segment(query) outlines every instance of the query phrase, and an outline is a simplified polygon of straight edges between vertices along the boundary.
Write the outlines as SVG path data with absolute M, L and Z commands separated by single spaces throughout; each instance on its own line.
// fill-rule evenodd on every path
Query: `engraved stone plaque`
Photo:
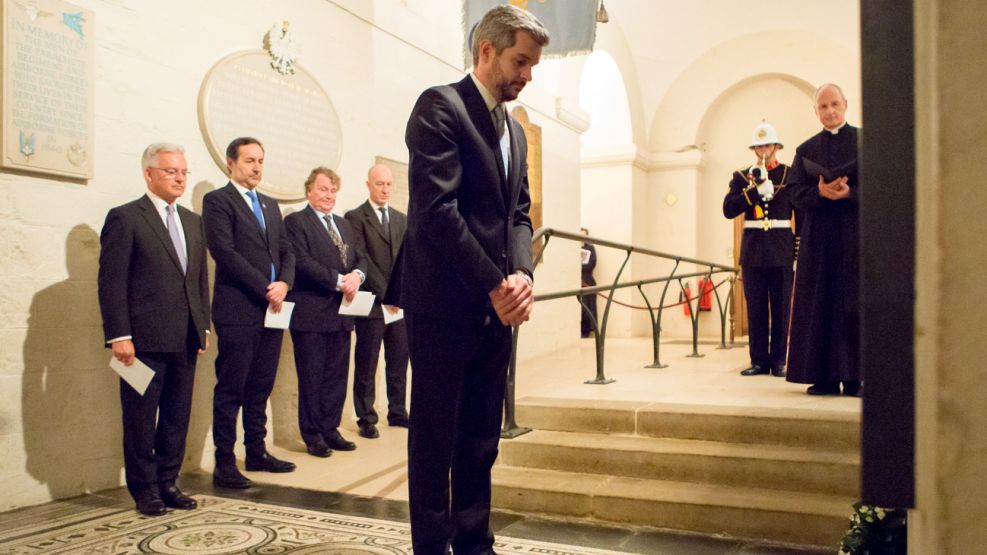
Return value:
M 304 181 L 313 167 L 322 166 L 337 170 L 342 148 L 339 118 L 328 96 L 313 76 L 296 63 L 294 75 L 283 75 L 272 68 L 270 55 L 262 50 L 235 53 L 221 60 L 209 71 L 201 87 L 198 107 L 200 128 L 213 159 L 223 171 L 227 171 L 225 150 L 230 141 L 241 136 L 250 136 L 260 140 L 265 149 L 264 180 L 259 187 L 264 193 L 281 200 L 298 200 L 304 198 Z
M 3 132 L 0 138 L 0 166 L 17 169 L 87 179 L 93 177 L 94 123 L 94 63 L 93 12 L 60 0 L 2 0 L 2 13 L 2 110 Z

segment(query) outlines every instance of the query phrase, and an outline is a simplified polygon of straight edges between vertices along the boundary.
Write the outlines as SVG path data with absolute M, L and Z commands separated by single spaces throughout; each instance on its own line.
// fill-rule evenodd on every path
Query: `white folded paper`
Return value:
M 367 316 L 372 308 L 376 297 L 374 294 L 368 291 L 358 291 L 351 302 L 347 302 L 344 298 L 340 306 L 339 311 L 339 315 L 360 316 Z
M 403 309 L 399 309 L 396 313 L 391 313 L 386 307 L 382 305 L 383 318 L 385 325 L 387 325 L 400 320 L 404 318 L 404 313 Z
M 266 328 L 281 329 L 288 329 L 295 304 L 294 302 L 283 301 L 280 312 L 274 313 L 269 304 L 266 312 L 264 325 Z
M 589 250 L 587 249 L 582 249 L 580 250 L 581 260 L 581 264 L 585 265 L 589 263 L 590 261 L 591 254 Z
M 145 364 L 135 357 L 131 366 L 127 366 L 115 357 L 111 357 L 109 364 L 110 368 L 116 372 L 120 377 L 130 385 L 142 396 L 143 396 L 151 380 L 154 378 L 155 372 Z

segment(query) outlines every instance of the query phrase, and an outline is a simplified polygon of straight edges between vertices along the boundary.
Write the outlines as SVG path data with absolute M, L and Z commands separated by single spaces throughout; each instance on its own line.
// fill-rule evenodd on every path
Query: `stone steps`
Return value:
M 517 420 L 520 425 L 535 429 L 580 432 L 634 434 L 643 436 L 805 447 L 836 452 L 859 453 L 860 413 L 806 409 L 678 404 L 631 401 L 604 401 L 585 399 L 526 397 L 517 402 Z
M 732 486 L 821 493 L 854 496 L 859 490 L 860 458 L 851 453 L 834 453 L 798 447 L 746 444 L 634 436 L 536 430 L 512 440 L 501 442 L 501 462 L 508 466 L 686 482 L 699 482 Z
M 499 465 L 494 468 L 493 505 L 497 508 L 521 512 L 653 527 L 835 548 L 847 527 L 853 499 L 848 497 L 737 487 L 524 468 Z
M 859 495 L 859 414 L 850 412 L 581 399 L 541 398 L 522 398 L 517 405 L 517 422 L 535 431 L 501 443 L 501 454 L 494 472 L 493 504 L 501 509 L 741 537 L 798 544 L 835 547 L 847 527 L 853 503 Z

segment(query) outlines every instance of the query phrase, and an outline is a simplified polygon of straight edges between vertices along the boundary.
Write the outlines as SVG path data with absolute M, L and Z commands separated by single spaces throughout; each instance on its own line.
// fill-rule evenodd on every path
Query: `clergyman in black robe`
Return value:
M 806 390 L 811 395 L 839 395 L 841 381 L 844 395 L 859 396 L 861 380 L 859 368 L 858 202 L 861 186 L 857 178 L 858 129 L 845 122 L 846 99 L 839 87 L 828 83 L 818 89 L 815 96 L 815 110 L 825 128 L 797 148 L 789 184 L 791 199 L 803 216 L 800 248 L 796 272 L 790 331 L 787 381 L 813 385 Z

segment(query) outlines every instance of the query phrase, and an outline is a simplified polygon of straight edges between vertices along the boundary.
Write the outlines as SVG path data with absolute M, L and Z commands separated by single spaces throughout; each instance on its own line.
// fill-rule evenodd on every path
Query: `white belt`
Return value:
M 781 228 L 790 228 L 791 226 L 790 220 L 786 220 L 770 219 L 766 220 L 762 219 L 763 220 L 745 221 L 744 224 L 744 228 L 760 229 Z

